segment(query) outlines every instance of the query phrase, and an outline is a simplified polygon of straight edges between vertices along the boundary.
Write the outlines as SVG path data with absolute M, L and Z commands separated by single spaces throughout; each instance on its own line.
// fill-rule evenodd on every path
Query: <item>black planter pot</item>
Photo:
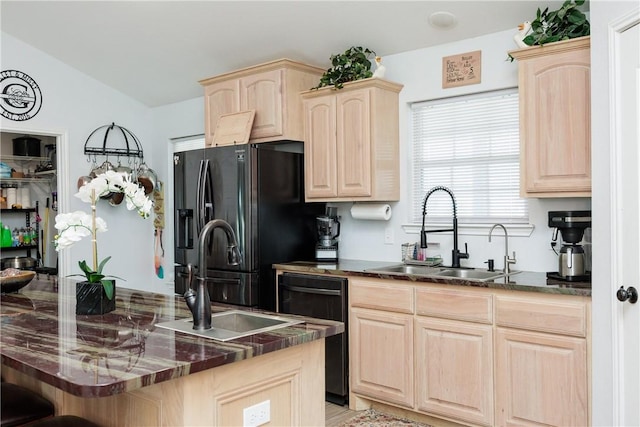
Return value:
M 114 283 L 114 294 L 112 299 L 108 298 L 101 283 L 92 283 L 85 281 L 76 283 L 76 315 L 101 315 L 115 310 L 116 300 L 115 295 L 116 291 L 115 280 Z

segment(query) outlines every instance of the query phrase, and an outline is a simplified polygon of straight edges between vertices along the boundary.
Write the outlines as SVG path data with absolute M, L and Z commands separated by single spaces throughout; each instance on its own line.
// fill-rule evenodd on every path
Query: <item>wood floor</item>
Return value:
M 356 415 L 358 411 L 351 410 L 346 406 L 342 406 L 327 402 L 326 401 L 325 408 L 325 423 L 326 427 L 336 427 L 345 421 Z

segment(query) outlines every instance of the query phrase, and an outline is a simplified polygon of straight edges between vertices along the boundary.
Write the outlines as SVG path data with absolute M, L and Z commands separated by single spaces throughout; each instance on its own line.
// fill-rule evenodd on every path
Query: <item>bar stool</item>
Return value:
M 54 406 L 51 402 L 40 395 L 26 388 L 13 384 L 1 382 L 0 399 L 1 403 L 0 416 L 0 427 L 8 427 L 19 426 L 34 421 L 54 416 Z

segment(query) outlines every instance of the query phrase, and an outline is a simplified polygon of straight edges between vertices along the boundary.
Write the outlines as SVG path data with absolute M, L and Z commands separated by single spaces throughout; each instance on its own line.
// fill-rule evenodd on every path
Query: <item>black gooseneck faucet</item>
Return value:
M 206 249 L 208 237 L 217 228 L 222 228 L 226 235 L 227 239 L 228 265 L 237 265 L 240 261 L 241 257 L 234 231 L 228 223 L 221 219 L 215 219 L 208 222 L 203 228 L 199 237 L 198 247 L 199 251 L 198 256 L 198 290 L 196 294 L 191 287 L 192 276 L 192 266 L 188 266 L 189 272 L 189 288 L 184 295 L 185 300 L 193 316 L 193 329 L 198 330 L 206 330 L 211 329 L 211 303 L 206 281 L 207 281 L 206 274 L 207 270 L 206 261 Z
M 460 259 L 465 259 L 469 258 L 469 255 L 466 242 L 465 245 L 465 252 L 461 253 L 458 248 L 458 236 L 457 213 L 457 208 L 455 198 L 453 193 L 449 188 L 442 186 L 437 186 L 430 189 L 427 193 L 423 202 L 422 219 L 422 224 L 420 236 L 420 248 L 427 248 L 427 233 L 442 232 L 447 232 L 452 231 L 453 233 L 452 268 L 460 268 Z M 425 227 L 426 209 L 427 202 L 430 196 L 437 191 L 443 191 L 448 193 L 451 198 L 453 207 L 453 224 L 451 229 L 439 229 L 426 231 Z

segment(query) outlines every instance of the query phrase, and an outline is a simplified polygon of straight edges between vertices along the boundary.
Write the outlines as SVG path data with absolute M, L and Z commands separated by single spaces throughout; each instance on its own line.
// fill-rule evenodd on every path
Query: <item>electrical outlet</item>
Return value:
M 257 427 L 265 424 L 270 422 L 270 399 L 243 409 L 243 427 Z
M 394 231 L 391 225 L 387 225 L 385 229 L 384 239 L 384 243 L 390 245 L 394 243 Z

